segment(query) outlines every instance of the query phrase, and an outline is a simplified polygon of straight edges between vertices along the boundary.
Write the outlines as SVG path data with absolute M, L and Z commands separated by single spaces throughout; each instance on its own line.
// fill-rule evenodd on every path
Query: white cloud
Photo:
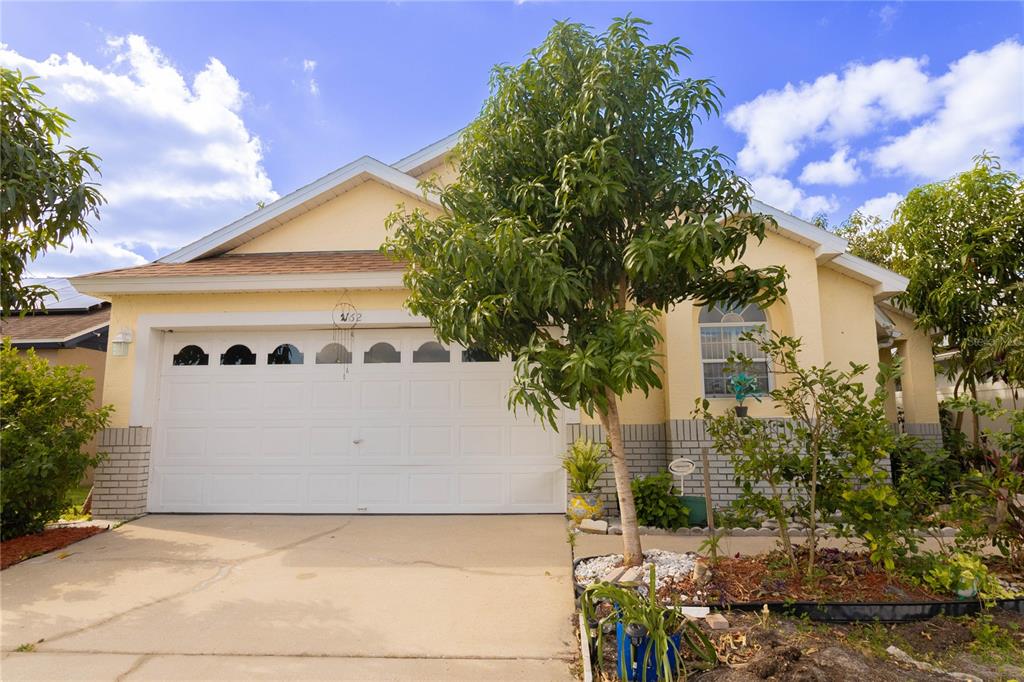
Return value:
M 935 88 L 942 96 L 942 105 L 934 115 L 920 125 L 886 143 L 874 152 L 873 161 L 881 169 L 892 172 L 899 172 L 926 179 L 945 178 L 969 166 L 973 156 L 985 151 L 998 155 L 1012 164 L 1017 161 L 1020 153 L 1019 136 L 1024 127 L 1024 45 L 1009 39 L 985 52 L 972 52 L 951 65 L 947 73 L 934 81 Z
M 315 96 L 319 95 L 319 88 L 318 84 L 316 80 L 311 78 L 308 85 L 310 94 Z
M 941 179 L 968 167 L 973 156 L 985 150 L 1002 157 L 1009 166 L 1021 163 L 1020 135 L 1024 125 L 1024 45 L 1012 38 L 984 52 L 972 52 L 950 65 L 946 72 L 934 77 L 925 72 L 928 60 L 908 58 L 882 60 L 866 65 L 851 65 L 841 72 L 822 75 L 812 83 L 788 84 L 780 90 L 770 90 L 728 112 L 726 123 L 747 137 L 737 158 L 741 170 L 752 175 L 782 175 L 807 148 L 824 142 L 841 148 L 861 139 L 862 149 L 853 156 L 869 160 L 877 170 L 926 179 Z M 825 167 L 815 161 L 804 168 L 803 182 L 812 182 Z
M 307 59 L 303 59 L 303 71 L 311 73 L 316 69 L 317 63 L 315 60 Z
M 841 147 L 826 161 L 819 161 L 808 163 L 804 168 L 800 176 L 800 182 L 807 184 L 833 184 L 841 186 L 846 186 L 856 183 L 860 178 L 860 173 L 856 166 L 856 161 L 848 157 L 849 147 Z
M 808 219 L 821 212 L 832 213 L 838 209 L 839 203 L 834 196 L 827 197 L 822 195 L 809 195 L 786 179 L 781 177 L 768 175 L 755 177 L 751 181 L 754 196 L 759 200 L 783 211 Z
M 883 30 L 887 31 L 892 28 L 899 13 L 899 9 L 893 5 L 889 4 L 885 4 L 875 12 L 874 12 L 882 25 Z
M 869 199 L 856 210 L 863 214 L 877 217 L 888 222 L 892 220 L 892 214 L 898 204 L 903 200 L 904 196 L 895 192 L 889 192 L 883 196 Z
M 771 90 L 731 110 L 726 117 L 727 124 L 748 137 L 738 156 L 739 167 L 747 173 L 772 174 L 785 171 L 809 142 L 823 140 L 840 143 L 868 132 L 879 122 L 911 119 L 929 111 L 937 97 L 923 70 L 924 60 L 903 58 L 896 60 L 882 60 L 869 65 L 852 65 L 839 74 L 827 74 L 810 83 L 788 84 L 781 90 Z
M 242 116 L 246 95 L 223 63 L 213 57 L 190 81 L 159 49 L 137 34 L 107 40 L 108 64 L 94 65 L 71 53 L 36 61 L 0 44 L 0 64 L 39 76 L 38 85 L 45 91 L 44 100 L 75 118 L 68 143 L 88 147 L 101 157 L 101 189 L 108 201 L 95 225 L 94 242 L 75 245 L 74 250 L 53 252 L 31 267 L 35 274 L 67 274 L 138 264 L 178 247 L 254 209 L 257 201 L 277 198 L 264 167 L 261 141 L 248 129 Z

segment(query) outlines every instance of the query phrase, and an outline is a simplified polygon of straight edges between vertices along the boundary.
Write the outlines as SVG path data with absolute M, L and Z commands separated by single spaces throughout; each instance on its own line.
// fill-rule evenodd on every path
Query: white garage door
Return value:
M 518 418 L 505 407 L 512 370 L 509 360 L 493 361 L 480 354 L 438 345 L 428 329 L 365 329 L 340 337 L 330 331 L 166 333 L 163 353 L 158 413 L 150 471 L 149 510 L 159 512 L 470 513 L 505 512 L 560 512 L 564 510 L 564 475 L 559 466 L 560 437 L 520 410 Z

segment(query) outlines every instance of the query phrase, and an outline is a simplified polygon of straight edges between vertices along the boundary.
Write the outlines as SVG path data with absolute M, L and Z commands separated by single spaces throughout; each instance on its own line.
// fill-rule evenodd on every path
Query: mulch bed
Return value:
M 49 528 L 40 533 L 12 539 L 0 543 L 0 570 L 30 558 L 59 549 L 106 530 L 102 527 L 79 527 Z
M 723 557 L 712 569 L 712 577 L 707 585 L 698 588 L 689 577 L 678 579 L 658 591 L 664 601 L 673 601 L 677 597 L 685 601 L 699 601 L 689 596 L 701 591 L 701 603 L 718 604 L 775 601 L 844 602 L 889 602 L 942 601 L 950 597 L 935 594 L 920 586 L 912 584 L 873 565 L 866 554 L 819 547 L 816 565 L 819 572 L 815 580 L 808 580 L 803 573 L 793 571 L 782 552 L 753 556 Z

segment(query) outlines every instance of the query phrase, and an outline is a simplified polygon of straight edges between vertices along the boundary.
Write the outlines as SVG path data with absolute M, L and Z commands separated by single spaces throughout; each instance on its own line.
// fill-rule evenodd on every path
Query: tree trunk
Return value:
M 973 435 L 972 440 L 973 444 L 977 449 L 980 445 L 980 422 L 978 413 L 976 407 L 972 405 L 971 413 L 972 417 L 972 421 Z M 974 401 L 977 402 L 977 390 L 976 386 L 972 384 L 970 387 L 970 393 Z
M 813 573 L 816 556 L 817 539 L 816 536 L 816 504 L 818 469 L 818 465 L 820 454 L 819 448 L 816 445 L 813 450 L 811 481 L 810 504 L 809 533 L 808 539 L 809 553 L 807 568 L 807 576 L 811 577 Z
M 625 456 L 616 396 L 609 388 L 605 389 L 608 406 L 606 410 L 598 410 L 599 417 L 610 444 L 612 465 L 616 488 L 622 531 L 625 566 L 642 566 L 643 558 L 635 506 L 631 485 L 631 478 Z

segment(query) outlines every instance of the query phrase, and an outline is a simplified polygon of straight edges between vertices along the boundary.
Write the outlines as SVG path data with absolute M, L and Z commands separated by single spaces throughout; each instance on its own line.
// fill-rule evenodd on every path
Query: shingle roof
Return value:
M 258 275 L 318 273 L 389 272 L 403 271 L 404 267 L 377 251 L 327 251 L 315 252 L 228 254 L 182 263 L 165 263 L 157 262 L 135 267 L 93 273 L 85 277 L 122 278 L 198 276 Z
M 0 319 L 0 336 L 11 337 L 13 343 L 29 341 L 65 341 L 76 337 L 109 322 L 110 316 L 110 306 L 87 312 L 63 313 L 59 312 L 30 314 L 23 317 L 13 317 Z

